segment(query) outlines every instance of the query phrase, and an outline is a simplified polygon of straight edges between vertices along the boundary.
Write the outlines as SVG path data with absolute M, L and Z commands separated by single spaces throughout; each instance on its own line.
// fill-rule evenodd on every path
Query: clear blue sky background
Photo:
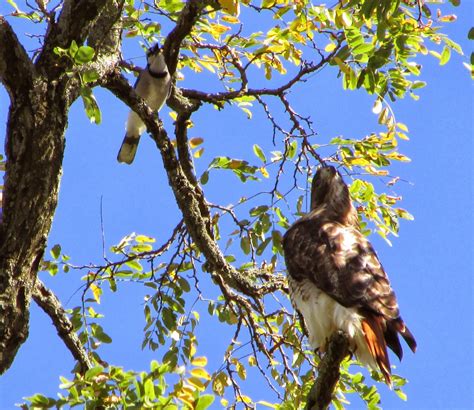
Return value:
M 397 120 L 409 125 L 411 141 L 402 143 L 401 151 L 412 158 L 412 163 L 394 166 L 391 172 L 411 182 L 398 185 L 397 192 L 403 196 L 403 206 L 415 216 L 415 221 L 402 223 L 399 238 L 392 238 L 392 248 L 375 236 L 372 240 L 397 292 L 403 316 L 418 340 L 419 349 L 414 356 L 408 350 L 402 363 L 396 363 L 398 373 L 410 380 L 405 390 L 410 400 L 403 402 L 381 384 L 384 409 L 473 409 L 474 362 L 473 357 L 473 181 L 473 87 L 467 71 L 461 64 L 469 58 L 453 54 L 452 60 L 442 68 L 433 57 L 422 58 L 423 78 L 429 86 L 421 91 L 418 103 L 409 98 L 395 104 Z M 115 159 L 122 138 L 127 108 L 104 90 L 97 90 L 96 94 L 103 113 L 103 125 L 90 125 L 79 101 L 71 108 L 60 200 L 49 244 L 61 243 L 63 249 L 78 264 L 101 261 L 100 200 L 103 196 L 104 226 L 107 246 L 113 245 L 130 232 L 144 233 L 164 241 L 179 216 L 167 214 L 175 205 L 154 143 L 145 137 L 141 142 L 135 163 L 130 167 L 118 164 Z M 55 396 L 60 375 L 68 375 L 73 365 L 72 358 L 57 336 L 49 318 L 32 302 L 29 339 L 21 348 L 12 367 L 0 380 L 0 410 L 10 409 L 24 397 L 39 392 Z M 300 112 L 311 114 L 322 140 L 339 135 L 359 137 L 373 130 L 377 118 L 370 112 L 374 99 L 361 92 L 343 92 L 334 71 L 327 70 L 311 78 L 309 82 L 292 92 L 291 101 Z M 136 285 L 121 288 L 116 295 L 106 297 L 101 307 L 107 319 L 103 325 L 115 342 L 101 350 L 107 361 L 135 370 L 148 369 L 149 361 L 162 355 L 140 350 L 143 324 L 143 290 Z M 251 122 L 238 110 L 220 112 L 207 108 L 196 117 L 192 136 L 204 137 L 207 158 L 224 153 L 238 157 L 249 156 L 254 142 L 270 149 L 271 130 L 258 113 Z M 467 37 L 473 14 L 473 1 L 464 0 L 462 6 L 455 11 L 459 19 L 445 30 L 469 55 L 473 48 Z M 69 308 L 78 305 L 78 272 L 52 278 L 41 276 Z M 217 189 L 206 191 L 212 201 L 235 202 L 238 196 L 234 179 L 224 177 Z M 4 135 L 9 100 L 3 88 L 0 92 L 0 135 Z M 247 392 L 255 400 L 268 398 L 261 388 L 262 382 Z M 200 341 L 199 353 L 207 355 L 218 339 Z M 221 329 L 205 328 L 199 331 L 205 335 Z M 167 115 L 162 115 L 169 130 L 172 122 Z M 1 4 L 0 14 L 9 10 L 9 6 Z M 192 84 L 192 76 L 188 86 L 201 87 L 203 82 Z M 130 55 L 141 55 L 140 51 L 130 51 Z M 204 159 L 198 167 L 202 168 L 208 163 Z

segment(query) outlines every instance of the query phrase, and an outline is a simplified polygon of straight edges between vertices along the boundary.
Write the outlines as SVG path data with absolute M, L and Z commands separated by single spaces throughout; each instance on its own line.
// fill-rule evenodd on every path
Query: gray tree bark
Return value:
M 0 81 L 5 85 L 10 97 L 10 104 L 5 144 L 6 168 L 3 195 L 3 206 L 0 227 L 0 375 L 10 367 L 20 346 L 28 337 L 29 307 L 38 271 L 57 204 L 65 142 L 64 136 L 67 125 L 69 108 L 78 94 L 78 81 L 65 73 L 72 68 L 72 62 L 67 59 L 60 59 L 53 51 L 56 46 L 68 48 L 72 40 L 82 45 L 91 32 L 98 39 L 106 24 L 95 25 L 105 6 L 118 5 L 114 0 L 64 0 L 62 11 L 57 20 L 51 14 L 43 48 L 36 61 L 32 61 L 20 43 L 12 28 L 4 17 L 0 17 Z

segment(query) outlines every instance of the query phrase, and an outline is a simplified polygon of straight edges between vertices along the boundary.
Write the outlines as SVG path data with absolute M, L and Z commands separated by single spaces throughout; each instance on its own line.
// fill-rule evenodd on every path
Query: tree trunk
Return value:
M 70 59 L 61 59 L 54 52 L 55 47 L 69 47 L 73 40 L 81 46 L 90 34 L 90 44 L 95 48 L 95 61 L 88 67 L 101 75 L 113 69 L 119 56 L 120 32 L 120 17 L 124 0 L 63 0 L 59 18 L 51 15 L 41 51 L 34 64 L 20 42 L 5 17 L 0 16 L 0 80 L 5 86 L 11 98 L 6 135 L 5 150 L 7 158 L 5 180 L 3 191 L 3 208 L 0 221 L 0 374 L 4 373 L 11 365 L 20 346 L 28 337 L 29 306 L 57 203 L 65 143 L 65 132 L 69 107 L 78 94 L 80 84 L 75 77 L 69 78 L 73 64 Z
M 8 160 L 6 166 L 2 221 L 0 228 L 0 373 L 5 372 L 10 366 L 20 345 L 25 341 L 28 335 L 29 306 L 39 266 L 44 250 L 57 202 L 65 142 L 64 133 L 67 123 L 68 104 L 63 87 L 49 83 L 44 78 L 35 78 L 22 94 L 15 95 L 9 110 L 5 148 Z

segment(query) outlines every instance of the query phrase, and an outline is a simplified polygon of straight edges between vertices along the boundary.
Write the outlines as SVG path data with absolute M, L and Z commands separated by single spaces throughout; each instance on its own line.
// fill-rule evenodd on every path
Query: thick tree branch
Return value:
M 340 376 L 340 365 L 342 361 L 349 353 L 349 345 L 347 337 L 343 332 L 337 332 L 333 334 L 328 343 L 327 350 L 319 365 L 318 375 L 308 395 L 307 401 L 306 410 L 326 410 L 330 405 L 333 395 L 335 389 Z
M 156 143 L 160 151 L 169 182 L 190 234 L 196 244 L 207 260 L 207 266 L 210 271 L 223 277 L 228 285 L 250 296 L 256 297 L 285 287 L 285 281 L 281 279 L 260 284 L 247 272 L 241 272 L 237 270 L 227 262 L 218 245 L 209 234 L 205 219 L 201 216 L 200 203 L 194 186 L 187 178 L 177 157 L 171 141 L 162 125 L 140 97 L 138 97 L 125 78 L 118 73 L 109 75 L 105 80 L 103 86 L 108 89 L 140 115 Z
M 0 82 L 5 85 L 12 101 L 14 101 L 16 95 L 22 90 L 30 88 L 33 80 L 34 72 L 34 67 L 29 58 L 26 51 L 20 43 L 16 35 L 10 25 L 4 17 L 0 16 Z
M 172 76 L 175 73 L 182 41 L 191 31 L 203 11 L 207 6 L 211 6 L 217 11 L 220 7 L 218 0 L 188 0 L 180 14 L 176 25 L 166 38 L 163 49 L 168 68 Z
M 54 47 L 68 48 L 73 40 L 80 45 L 84 43 L 94 23 L 102 13 L 104 6 L 108 3 L 112 3 L 112 0 L 65 0 L 57 22 L 51 22 L 49 31 L 45 39 L 45 42 L 36 64 L 37 68 L 41 70 L 51 78 L 57 77 L 64 73 L 64 67 L 61 65 L 55 65 L 54 62 L 58 57 L 54 52 Z M 72 65 L 72 62 L 67 60 L 62 63 Z
M 188 144 L 188 137 L 187 135 L 188 125 L 192 112 L 190 109 L 179 114 L 178 115 L 175 126 L 175 132 L 179 162 L 186 177 L 190 183 L 194 186 L 196 198 L 199 203 L 200 214 L 207 228 L 208 233 L 212 238 L 210 211 L 202 189 L 197 180 L 195 175 L 193 162 Z M 195 105 L 196 109 L 199 107 Z
M 89 358 L 87 353 L 73 328 L 73 326 L 68 317 L 60 302 L 53 292 L 46 287 L 43 282 L 38 279 L 33 294 L 33 298 L 37 305 L 52 319 L 53 323 L 57 330 L 58 334 L 79 364 L 81 373 L 93 367 L 92 363 Z

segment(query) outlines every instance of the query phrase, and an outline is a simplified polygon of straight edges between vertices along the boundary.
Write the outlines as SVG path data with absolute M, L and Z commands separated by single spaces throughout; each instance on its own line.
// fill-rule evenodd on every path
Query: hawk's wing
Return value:
M 370 243 L 360 231 L 356 228 L 314 217 L 310 214 L 296 222 L 286 233 L 283 241 L 286 265 L 290 276 L 297 280 L 309 279 L 321 290 L 345 307 L 357 308 L 362 315 L 383 318 L 385 323 L 384 335 L 388 346 L 401 358 L 403 352 L 396 333 L 401 333 L 413 351 L 416 347 L 416 343 L 400 317 L 396 297 L 385 272 L 375 252 Z
M 303 218 L 292 226 L 285 236 L 284 242 L 285 258 L 289 274 L 296 279 L 306 278 L 314 282 L 317 287 L 346 307 L 357 307 L 364 310 L 368 310 L 383 316 L 387 319 L 394 319 L 400 316 L 395 295 L 391 287 L 387 276 L 375 252 L 370 243 L 361 232 L 352 227 L 344 226 L 336 222 L 327 222 L 319 223 L 310 218 Z

